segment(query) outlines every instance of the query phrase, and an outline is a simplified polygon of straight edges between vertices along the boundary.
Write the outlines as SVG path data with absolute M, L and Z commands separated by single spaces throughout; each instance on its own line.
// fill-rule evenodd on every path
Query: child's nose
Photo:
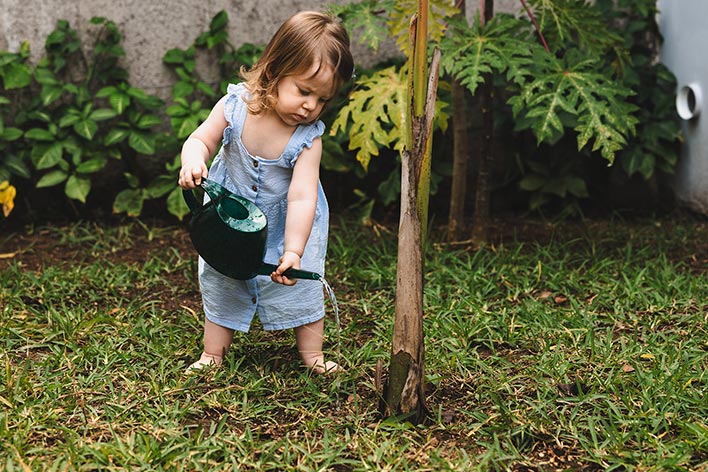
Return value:
M 307 97 L 303 103 L 303 107 L 308 110 L 314 110 L 316 107 L 317 103 L 317 99 L 313 97 Z

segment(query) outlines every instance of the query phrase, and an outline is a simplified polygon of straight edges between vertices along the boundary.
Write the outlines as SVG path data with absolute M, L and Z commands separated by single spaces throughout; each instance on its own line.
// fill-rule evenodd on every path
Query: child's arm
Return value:
M 280 259 L 278 268 L 271 277 L 275 282 L 291 285 L 296 281 L 282 276 L 283 272 L 289 268 L 299 269 L 302 256 L 313 225 L 318 197 L 319 170 L 322 148 L 321 139 L 314 139 L 312 147 L 304 149 L 296 161 L 288 193 L 288 202 L 284 243 L 284 252 Z
M 181 155 L 182 166 L 179 176 L 179 186 L 185 189 L 191 189 L 201 184 L 202 178 L 206 178 L 208 174 L 206 163 L 217 150 L 222 138 L 224 130 L 228 125 L 224 115 L 224 102 L 227 97 L 223 97 L 214 107 L 207 118 L 187 139 L 183 145 Z

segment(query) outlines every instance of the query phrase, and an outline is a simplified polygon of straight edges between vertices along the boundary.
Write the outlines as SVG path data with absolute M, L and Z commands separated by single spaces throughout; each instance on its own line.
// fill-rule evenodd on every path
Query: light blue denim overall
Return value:
M 224 110 L 228 125 L 223 134 L 222 146 L 209 171 L 209 178 L 236 194 L 253 201 L 264 213 L 268 220 L 265 262 L 277 264 L 283 250 L 288 191 L 294 165 L 303 149 L 312 146 L 313 140 L 322 135 L 325 127 L 321 121 L 297 127 L 281 156 L 277 159 L 267 159 L 249 154 L 241 139 L 243 126 L 247 112 L 247 106 L 242 97 L 249 95 L 243 84 L 228 86 Z M 321 282 L 313 280 L 298 280 L 294 286 L 286 286 L 272 282 L 266 275 L 243 281 L 232 279 L 217 272 L 200 257 L 198 266 L 200 287 L 206 317 L 215 324 L 247 333 L 254 315 L 257 314 L 264 329 L 273 330 L 292 328 L 320 320 L 324 315 L 324 295 Z M 324 275 L 324 268 L 328 233 L 329 209 L 321 184 L 318 182 L 318 199 L 313 227 L 301 261 L 301 268 Z

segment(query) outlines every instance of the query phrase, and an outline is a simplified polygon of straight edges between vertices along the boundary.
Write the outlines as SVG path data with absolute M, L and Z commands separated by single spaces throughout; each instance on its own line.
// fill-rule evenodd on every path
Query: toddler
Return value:
M 289 268 L 299 268 L 323 274 L 327 242 L 329 210 L 319 179 L 319 172 L 324 124 L 318 119 L 326 105 L 353 73 L 353 61 L 348 34 L 336 18 L 317 12 L 299 12 L 284 22 L 270 41 L 256 64 L 249 70 L 241 70 L 243 83 L 229 85 L 226 95 L 219 100 L 206 119 L 188 138 L 182 147 L 179 185 L 184 189 L 193 189 L 207 177 L 231 191 L 256 203 L 268 219 L 265 262 L 278 261 L 278 268 L 269 276 L 260 276 L 244 281 L 232 279 L 217 272 L 200 257 L 198 265 L 199 280 L 205 314 L 202 355 L 188 370 L 221 363 L 231 343 L 235 329 L 246 333 L 256 312 L 265 330 L 294 329 L 297 347 L 305 365 L 319 374 L 340 368 L 335 362 L 325 360 L 322 352 L 324 319 L 324 295 L 320 281 L 289 279 L 282 274 Z M 209 169 L 205 164 L 218 149 L 218 153 Z

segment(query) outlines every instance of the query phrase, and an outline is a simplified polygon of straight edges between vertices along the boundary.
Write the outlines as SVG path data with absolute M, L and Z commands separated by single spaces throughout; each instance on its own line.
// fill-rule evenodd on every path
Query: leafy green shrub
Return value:
M 4 131 L 0 145 L 9 153 L 3 157 L 3 166 L 11 175 L 32 179 L 37 188 L 63 186 L 65 197 L 85 203 L 97 175 L 105 171 L 110 160 L 118 160 L 124 167 L 141 157 L 155 154 L 156 127 L 163 123 L 157 112 L 162 106 L 162 101 L 129 84 L 127 71 L 117 64 L 124 53 L 120 43 L 122 37 L 113 21 L 96 17 L 90 21 L 96 27 L 94 40 L 89 53 L 85 52 L 77 33 L 66 20 L 58 20 L 56 29 L 46 38 L 44 55 L 33 68 L 28 64 L 29 47 L 25 45 L 17 54 L 4 53 L 4 93 L 10 96 L 6 105 L 4 118 L 14 125 Z
M 172 88 L 172 102 L 166 109 L 172 130 L 165 138 L 164 148 L 177 153 L 165 164 L 166 173 L 152 180 L 146 188 L 141 188 L 139 180 L 136 176 L 131 176 L 130 189 L 125 190 L 119 195 L 120 201 L 116 202 L 116 210 L 133 207 L 132 213 L 138 213 L 143 200 L 167 196 L 167 211 L 181 220 L 190 211 L 183 199 L 181 189 L 176 186 L 177 174 L 181 165 L 179 152 L 182 142 L 205 120 L 214 104 L 226 90 L 228 83 L 238 77 L 239 67 L 253 65 L 263 48 L 247 43 L 236 49 L 229 41 L 227 28 L 228 14 L 222 10 L 214 16 L 210 23 L 209 30 L 199 36 L 192 45 L 186 49 L 175 48 L 167 51 L 163 57 L 163 62 L 174 70 L 176 81 Z M 200 76 L 197 66 L 197 54 L 210 54 L 216 57 L 219 67 L 219 83 L 213 83 Z
M 172 103 L 166 107 L 163 101 L 130 84 L 127 71 L 118 64 L 125 53 L 120 44 L 122 36 L 114 22 L 103 18 L 93 18 L 94 42 L 84 49 L 76 31 L 64 20 L 58 20 L 56 29 L 46 38 L 44 55 L 35 66 L 29 64 L 30 48 L 25 42 L 17 53 L 0 51 L 0 75 L 3 87 L 0 96 L 0 182 L 25 179 L 38 188 L 62 187 L 66 198 L 85 203 L 96 182 L 111 178 L 110 191 L 115 191 L 112 212 L 139 217 L 147 200 L 166 198 L 167 211 L 181 219 L 188 211 L 176 182 L 180 165 L 178 152 L 182 142 L 206 117 L 213 104 L 226 89 L 226 84 L 237 77 L 239 66 L 253 64 L 262 49 L 250 43 L 236 49 L 228 42 L 227 15 L 222 10 L 212 20 L 208 31 L 200 35 L 187 50 L 173 49 L 164 54 L 164 62 L 175 71 L 176 81 L 172 89 Z M 196 65 L 197 54 L 210 54 L 218 58 L 219 80 L 214 83 L 199 77 Z M 169 117 L 169 128 L 165 122 L 165 116 Z
M 15 177 L 30 179 L 30 170 L 24 157 L 23 148 L 18 142 L 24 133 L 21 129 L 12 125 L 14 121 L 12 117 L 19 108 L 11 98 L 21 94 L 30 84 L 32 80 L 32 72 L 27 63 L 30 54 L 29 45 L 25 41 L 17 53 L 13 53 L 5 51 L 0 51 L 0 75 L 3 84 L 2 95 L 0 95 L 0 182 L 10 181 Z

